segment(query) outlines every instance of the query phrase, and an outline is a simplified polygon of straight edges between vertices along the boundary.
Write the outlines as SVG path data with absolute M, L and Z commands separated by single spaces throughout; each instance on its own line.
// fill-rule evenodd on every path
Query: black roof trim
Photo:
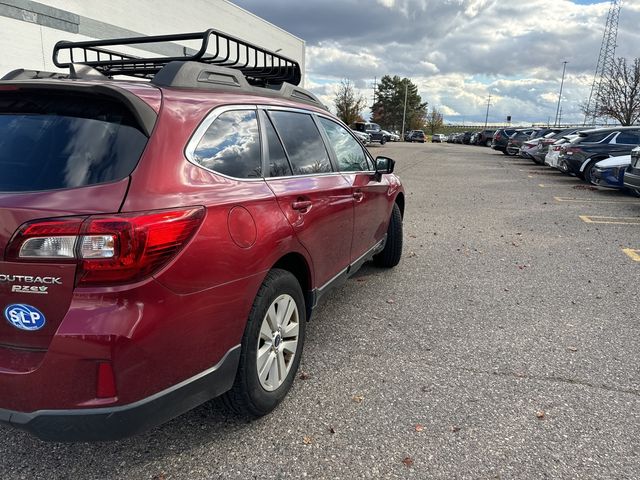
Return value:
M 74 64 L 87 65 L 107 76 L 126 75 L 150 79 L 167 65 L 175 61 L 193 61 L 230 68 L 240 71 L 246 78 L 249 84 L 261 86 L 278 85 L 285 82 L 297 85 L 301 82 L 301 72 L 299 63 L 291 59 L 213 29 L 209 29 L 203 32 L 136 37 L 102 40 L 94 40 L 78 42 L 60 41 L 54 46 L 53 63 L 60 68 L 67 68 Z M 183 47 L 181 55 L 153 57 L 145 58 L 111 50 L 102 47 L 122 46 L 133 48 L 146 44 L 175 42 L 194 40 L 201 42 L 200 49 L 196 51 Z M 207 51 L 211 45 L 215 50 L 212 54 Z M 66 54 L 66 60 L 61 60 L 61 53 Z

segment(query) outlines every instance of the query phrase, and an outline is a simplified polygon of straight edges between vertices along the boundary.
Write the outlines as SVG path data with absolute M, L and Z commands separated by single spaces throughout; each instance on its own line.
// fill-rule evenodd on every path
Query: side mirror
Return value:
M 395 165 L 395 161 L 387 157 L 379 156 L 375 158 L 376 165 L 375 170 L 376 176 L 380 177 L 383 174 L 389 174 L 393 173 Z

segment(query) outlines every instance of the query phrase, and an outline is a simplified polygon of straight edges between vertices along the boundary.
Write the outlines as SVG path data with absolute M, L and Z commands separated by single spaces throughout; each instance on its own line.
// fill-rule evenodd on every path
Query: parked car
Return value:
M 475 144 L 484 146 L 491 147 L 493 136 L 497 130 L 494 129 L 486 129 L 479 132 L 478 133 Z
M 398 142 L 400 139 L 399 135 L 395 133 L 387 131 L 388 130 L 382 130 L 383 135 L 384 135 L 387 137 L 388 141 L 394 142 Z
M 356 138 L 365 146 L 367 146 L 371 144 L 371 135 L 367 133 L 358 131 L 351 129 L 351 131 Z
M 506 148 L 509 140 L 509 137 L 515 133 L 516 129 L 509 128 L 505 129 L 498 129 L 494 134 L 492 140 L 491 148 L 495 150 L 500 151 L 505 154 L 508 155 Z
M 467 144 L 467 145 L 471 143 L 471 138 L 473 134 L 474 133 L 470 131 L 466 131 L 461 135 L 460 139 L 462 144 Z
M 406 141 L 411 142 L 417 142 L 424 143 L 425 141 L 425 135 L 423 131 L 421 130 L 412 130 L 408 136 Z
M 381 143 L 379 144 L 383 145 L 390 139 L 386 133 L 378 124 L 370 122 L 356 122 L 351 125 L 352 130 L 369 134 L 370 138 L 370 142 Z
M 640 147 L 632 149 L 631 156 L 631 160 L 630 164 L 625 171 L 624 176 L 624 186 L 634 192 L 635 194 L 640 196 Z
M 619 189 L 624 189 L 624 174 L 631 161 L 631 155 L 623 155 L 609 158 L 596 163 L 591 174 L 591 183 L 598 186 Z
M 574 134 L 577 131 L 581 130 L 581 128 L 571 128 L 558 131 L 555 129 L 543 136 L 526 142 L 527 146 L 524 150 L 534 162 L 541 165 L 545 164 L 545 160 L 551 146 L 555 144 L 559 140 L 568 135 Z
M 514 156 L 519 154 L 521 145 L 523 144 L 525 140 L 529 139 L 536 129 L 531 128 L 525 128 L 523 129 L 518 129 L 510 136 L 506 146 L 506 151 L 508 155 Z
M 432 143 L 442 143 L 446 141 L 446 138 L 444 134 L 435 134 L 433 135 L 432 136 Z
M 277 70 L 259 66 L 240 62 L 220 67 L 198 53 L 184 61 L 132 57 L 111 52 L 108 60 L 69 64 L 62 59 L 68 51 L 100 48 L 104 42 L 59 42 L 54 49 L 54 64 L 71 69 L 67 74 L 22 70 L 11 71 L 0 83 L 0 316 L 0 421 L 53 441 L 118 439 L 163 423 L 220 394 L 228 407 L 252 418 L 272 411 L 290 390 L 301 358 L 307 321 L 327 291 L 342 283 L 370 258 L 380 267 L 393 267 L 400 261 L 405 193 L 390 158 L 373 158 L 345 126 L 310 93 L 292 84 L 301 80 L 298 63 L 243 42 L 248 59 L 271 55 L 283 66 Z M 216 40 L 231 41 L 223 34 L 210 30 L 202 33 L 145 37 L 151 41 Z M 113 80 L 124 74 L 152 76 L 150 81 Z M 134 38 L 115 41 L 126 47 L 140 42 Z
M 611 156 L 617 156 L 630 154 L 632 149 L 640 144 L 640 127 L 610 127 L 580 131 L 577 138 L 562 146 L 558 161 L 559 167 L 563 172 L 578 176 L 590 183 L 592 170 L 596 163 Z
M 578 133 L 574 133 L 562 137 L 557 140 L 551 145 L 549 146 L 549 150 L 545 157 L 544 164 L 549 166 L 553 168 L 558 168 L 558 161 L 560 153 L 562 149 L 563 145 L 578 137 Z

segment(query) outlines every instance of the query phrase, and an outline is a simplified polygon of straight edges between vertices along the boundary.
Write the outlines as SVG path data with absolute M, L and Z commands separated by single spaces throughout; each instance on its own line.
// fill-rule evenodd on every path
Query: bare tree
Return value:
M 640 59 L 635 58 L 632 64 L 628 65 L 626 59 L 622 58 L 618 58 L 614 63 L 612 71 L 608 77 L 604 79 L 603 86 L 598 97 L 598 104 L 597 115 L 601 117 L 607 117 L 612 118 L 620 122 L 624 126 L 632 125 L 638 122 L 640 118 Z
M 434 108 L 426 117 L 425 125 L 430 134 L 433 135 L 437 130 L 441 129 L 444 123 L 444 119 L 442 114 L 438 110 Z
M 337 111 L 337 115 L 345 124 L 349 125 L 361 119 L 360 113 L 366 105 L 365 100 L 360 94 L 356 93 L 353 85 L 349 79 L 342 80 L 335 97 L 334 102 Z

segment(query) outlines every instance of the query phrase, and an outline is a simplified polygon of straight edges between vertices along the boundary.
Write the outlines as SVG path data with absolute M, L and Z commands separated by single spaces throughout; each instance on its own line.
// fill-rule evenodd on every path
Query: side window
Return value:
M 271 177 L 292 176 L 292 170 L 283 147 L 269 118 L 265 115 L 260 118 L 265 119 L 264 124 L 268 144 L 269 160 L 269 176 Z
M 282 140 L 292 166 L 294 175 L 301 175 L 331 172 L 332 170 L 327 152 L 319 132 L 311 116 L 307 114 L 282 111 L 273 111 L 269 113 Z
M 252 110 L 238 110 L 225 112 L 219 115 L 209 127 L 195 149 L 194 154 L 194 161 L 206 168 L 231 177 L 240 178 L 261 178 L 261 157 L 258 126 L 256 112 Z
M 631 144 L 635 145 L 640 143 L 640 135 L 638 132 L 630 131 L 624 131 L 619 134 L 615 140 L 617 144 Z
M 352 137 L 342 126 L 328 119 L 320 117 L 319 120 L 327 135 L 336 155 L 339 171 L 367 171 L 369 168 L 364 152 L 359 142 Z
M 591 134 L 585 137 L 582 137 L 584 142 L 587 143 L 597 143 L 601 142 L 611 135 L 611 133 L 607 132 L 600 132 L 602 133 L 597 133 Z M 607 142 L 608 143 L 613 139 L 609 138 Z

